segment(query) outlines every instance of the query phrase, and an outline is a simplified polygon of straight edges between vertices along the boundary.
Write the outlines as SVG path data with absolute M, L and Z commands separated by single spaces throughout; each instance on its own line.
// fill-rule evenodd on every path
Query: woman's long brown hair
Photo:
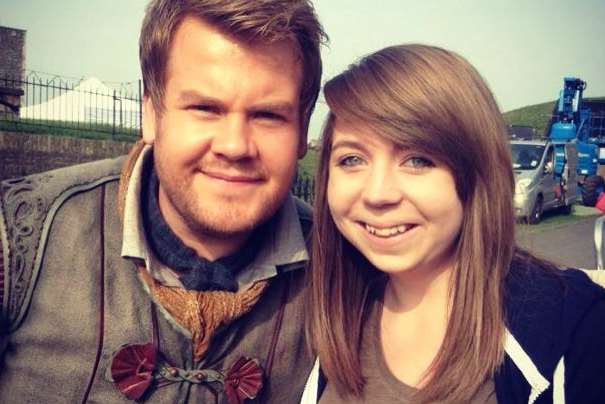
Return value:
M 310 281 L 308 289 L 308 337 L 329 383 L 333 383 L 341 395 L 359 395 L 363 389 L 359 352 L 363 324 L 368 308 L 370 285 L 380 274 L 338 231 L 331 217 L 326 196 L 334 120 L 338 119 L 363 128 L 363 132 L 388 139 L 403 147 L 425 153 L 451 168 L 464 210 L 464 218 L 455 251 L 456 261 L 450 288 L 451 313 L 443 343 L 429 370 L 426 382 L 416 397 L 417 401 L 467 402 L 486 380 L 492 377 L 503 357 L 504 316 L 502 283 L 510 265 L 514 250 L 513 175 L 504 122 L 492 94 L 479 74 L 466 60 L 454 53 L 440 48 L 414 44 L 389 47 L 365 57 L 325 84 L 324 94 L 331 111 L 324 128 L 317 176 Z

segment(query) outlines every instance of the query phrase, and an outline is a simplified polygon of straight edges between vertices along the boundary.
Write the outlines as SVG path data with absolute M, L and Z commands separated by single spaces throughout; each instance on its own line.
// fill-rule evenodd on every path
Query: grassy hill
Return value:
M 536 128 L 538 134 L 543 134 L 553 111 L 556 100 L 544 103 L 532 105 L 506 112 L 503 115 L 505 122 L 510 125 L 517 125 L 530 126 Z M 605 97 L 593 97 L 584 99 L 587 101 L 604 101 Z
M 542 134 L 545 130 L 555 105 L 555 101 L 542 103 L 524 107 L 503 113 L 503 115 L 505 122 L 510 125 L 517 125 L 530 126 L 536 128 L 537 133 Z

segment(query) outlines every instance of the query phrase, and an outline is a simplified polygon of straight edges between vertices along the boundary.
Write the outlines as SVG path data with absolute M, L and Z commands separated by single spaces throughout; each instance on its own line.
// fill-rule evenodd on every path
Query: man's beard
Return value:
M 163 164 L 156 158 L 156 170 L 159 178 L 160 186 L 163 190 L 166 197 L 182 221 L 192 233 L 215 239 L 228 239 L 247 234 L 271 218 L 277 211 L 288 194 L 289 186 L 283 192 L 266 195 L 262 202 L 256 201 L 251 205 L 240 199 L 226 197 L 222 198 L 211 195 L 205 198 L 203 189 L 197 189 L 194 181 L 195 175 L 205 175 L 188 172 L 186 177 L 180 177 L 173 175 L 169 172 L 165 172 Z
M 215 206 L 211 207 L 204 207 L 203 202 L 199 203 L 188 195 L 183 198 L 184 195 L 179 191 L 171 195 L 167 193 L 168 197 L 178 213 L 191 231 L 197 234 L 202 234 L 208 237 L 216 239 L 228 239 L 248 234 L 257 227 L 270 219 L 278 209 L 280 204 L 273 200 L 264 204 L 262 209 L 256 214 L 249 218 L 242 211 L 241 206 L 241 202 L 236 202 L 228 203 L 220 207 Z M 266 207 L 275 207 L 270 210 Z

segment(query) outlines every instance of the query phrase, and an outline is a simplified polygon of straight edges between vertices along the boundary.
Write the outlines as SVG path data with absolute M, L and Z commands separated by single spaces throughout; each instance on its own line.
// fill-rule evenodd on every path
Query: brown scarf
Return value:
M 191 332 L 192 338 L 193 357 L 196 362 L 200 361 L 208 348 L 211 336 L 220 326 L 228 324 L 249 311 L 258 300 L 268 285 L 268 281 L 260 281 L 253 284 L 248 288 L 239 292 L 217 291 L 201 291 L 188 290 L 176 287 L 165 286 L 155 280 L 143 266 L 139 266 L 139 274 L 141 278 L 149 288 L 154 300 L 159 303 L 173 318 L 178 324 Z

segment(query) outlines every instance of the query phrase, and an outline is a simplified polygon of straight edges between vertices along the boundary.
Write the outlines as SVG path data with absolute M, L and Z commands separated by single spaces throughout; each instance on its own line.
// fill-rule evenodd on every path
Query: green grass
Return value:
M 538 134 L 543 134 L 545 131 L 556 101 L 542 103 L 524 107 L 503 113 L 503 117 L 506 123 L 510 125 L 518 125 L 534 127 Z
M 602 214 L 600 211 L 592 207 L 586 207 L 579 204 L 575 204 L 571 214 L 567 215 L 561 213 L 556 210 L 545 212 L 542 221 L 536 225 L 530 225 L 522 222 L 517 223 L 517 231 L 525 233 L 538 233 L 555 229 L 588 217 L 596 217 Z
M 503 113 L 503 117 L 506 123 L 510 125 L 518 125 L 534 127 L 539 135 L 543 135 L 545 131 L 553 111 L 556 101 L 551 101 L 543 103 L 532 105 L 513 110 Z M 586 98 L 587 101 L 593 100 L 595 101 L 604 99 L 605 97 L 595 97 L 593 98 Z
M 304 158 L 298 162 L 298 172 L 300 176 L 314 177 L 315 175 L 319 154 L 316 150 L 308 149 L 306 154 Z
M 112 125 L 106 124 L 82 123 L 62 121 L 50 121 L 27 119 L 20 119 L 18 120 L 0 120 L 0 130 L 37 134 L 64 136 L 89 139 L 110 140 L 134 142 L 138 139 L 139 135 L 138 129 L 122 128 L 116 128 L 116 133 L 114 136 Z

